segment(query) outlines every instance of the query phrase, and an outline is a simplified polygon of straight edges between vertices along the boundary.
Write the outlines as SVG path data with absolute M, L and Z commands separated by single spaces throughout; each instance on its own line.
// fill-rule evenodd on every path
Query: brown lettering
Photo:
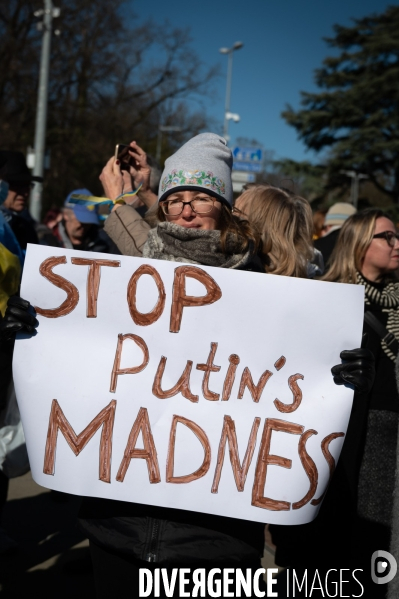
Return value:
M 101 266 L 120 267 L 120 261 L 103 259 L 71 258 L 72 264 L 89 266 L 87 281 L 87 318 L 97 318 L 97 302 L 100 282 L 101 270 Z
M 51 409 L 45 451 L 43 473 L 53 476 L 55 468 L 55 461 L 58 430 L 60 430 L 68 444 L 77 457 L 100 427 L 103 426 L 100 439 L 99 462 L 99 479 L 104 482 L 110 483 L 111 469 L 112 443 L 112 438 L 116 405 L 116 400 L 112 400 L 88 425 L 78 436 L 66 418 L 57 400 L 54 398 Z
M 319 504 L 324 497 L 329 485 L 336 466 L 335 460 L 329 450 L 329 446 L 332 441 L 337 438 L 343 437 L 346 435 L 342 432 L 338 432 L 336 433 L 332 433 L 324 438 L 321 443 L 322 452 L 328 464 L 330 470 L 329 479 L 325 488 L 323 492 L 320 497 L 311 501 L 311 505 L 315 506 Z
M 140 408 L 138 415 L 132 427 L 124 453 L 116 478 L 116 481 L 123 482 L 127 471 L 132 459 L 137 458 L 146 460 L 150 484 L 159 483 L 161 480 L 156 449 L 146 408 Z M 140 431 L 142 434 L 144 449 L 136 449 L 135 447 Z
M 286 511 L 290 509 L 290 503 L 282 500 L 275 500 L 264 496 L 264 491 L 266 480 L 268 465 L 275 465 L 289 469 L 292 467 L 292 460 L 279 456 L 270 454 L 271 437 L 273 431 L 302 435 L 304 427 L 300 425 L 277 419 L 266 419 L 261 441 L 256 468 L 252 493 L 252 505 L 265 509 L 276 511 Z
M 211 449 L 208 437 L 203 429 L 193 421 L 181 416 L 174 415 L 173 418 L 170 434 L 166 468 L 166 481 L 169 483 L 182 484 L 189 483 L 202 477 L 208 472 L 210 466 L 211 456 Z M 204 450 L 204 457 L 202 465 L 194 472 L 190 474 L 177 477 L 173 476 L 174 468 L 174 461 L 176 434 L 176 427 L 179 422 L 185 425 L 194 433 L 201 443 Z
M 291 413 L 298 409 L 301 403 L 302 399 L 302 392 L 298 385 L 296 381 L 299 379 L 304 379 L 304 376 L 301 374 L 296 374 L 289 377 L 288 382 L 289 387 L 293 394 L 293 403 L 288 405 L 281 402 L 277 397 L 274 401 L 275 406 L 280 412 L 285 413 Z
M 286 362 L 286 358 L 283 356 L 282 356 L 275 362 L 274 366 L 278 372 L 283 366 L 284 366 Z
M 247 475 L 252 459 L 256 443 L 257 434 L 260 423 L 260 418 L 255 418 L 250 435 L 242 466 L 241 467 L 239 456 L 235 425 L 231 417 L 226 415 L 224 418 L 224 422 L 220 441 L 214 478 L 211 491 L 213 493 L 217 493 L 224 461 L 226 440 L 229 445 L 230 460 L 232 467 L 237 490 L 241 492 L 244 488 Z
M 198 396 L 191 393 L 190 386 L 190 378 L 193 362 L 188 360 L 185 369 L 176 384 L 171 389 L 164 391 L 162 388 L 162 379 L 164 372 L 167 359 L 166 357 L 162 356 L 157 370 L 152 389 L 152 393 L 157 397 L 161 399 L 166 399 L 178 394 L 179 392 L 187 399 L 193 402 L 198 402 Z
M 214 366 L 213 362 L 216 352 L 218 345 L 219 344 L 211 342 L 211 348 L 210 353 L 206 364 L 197 364 L 196 369 L 205 372 L 203 379 L 202 388 L 204 398 L 210 401 L 217 401 L 221 395 L 211 391 L 209 388 L 209 378 L 211 372 L 219 372 L 221 368 L 220 366 Z
M 139 336 L 132 334 L 118 334 L 118 339 L 113 368 L 111 375 L 110 392 L 114 393 L 116 391 L 117 383 L 117 376 L 125 374 L 134 374 L 140 372 L 145 369 L 149 361 L 149 353 L 148 348 L 144 340 Z M 126 339 L 130 339 L 138 345 L 143 352 L 144 355 L 142 364 L 136 367 L 120 369 L 120 365 L 123 343 Z
M 267 370 L 262 374 L 257 385 L 254 384 L 251 373 L 248 367 L 245 367 L 241 379 L 238 396 L 238 399 L 242 399 L 246 387 L 247 387 L 251 395 L 254 402 L 259 402 L 261 396 L 265 386 L 267 382 L 273 374 L 273 373 Z
M 39 270 L 40 274 L 48 280 L 54 285 L 67 293 L 67 297 L 58 308 L 50 309 L 43 309 L 35 305 L 35 309 L 37 313 L 48 318 L 56 318 L 67 315 L 75 309 L 79 300 L 79 292 L 75 285 L 63 277 L 52 272 L 52 270 L 55 266 L 67 263 L 66 256 L 61 256 L 57 257 L 49 257 L 41 263 Z
M 183 312 L 183 308 L 188 307 L 196 307 L 208 305 L 216 302 L 223 296 L 220 288 L 212 277 L 203 270 L 194 266 L 180 266 L 175 269 L 175 273 L 173 287 L 173 295 L 171 311 L 170 326 L 170 332 L 176 333 L 180 330 Z M 195 279 L 204 285 L 207 291 L 206 295 L 198 297 L 186 295 L 186 277 Z
M 231 354 L 229 357 L 229 366 L 224 383 L 222 394 L 222 401 L 226 401 L 229 400 L 235 379 L 236 371 L 237 367 L 240 362 L 239 356 L 235 354 Z
M 165 289 L 161 277 L 155 268 L 148 264 L 144 264 L 138 268 L 132 276 L 129 282 L 127 292 L 127 300 L 131 317 L 136 324 L 140 326 L 149 326 L 158 320 L 162 314 L 164 309 L 166 296 Z M 149 313 L 142 313 L 137 310 L 136 303 L 136 296 L 138 280 L 144 274 L 150 275 L 156 284 L 158 291 L 158 300 L 154 308 Z
M 292 509 L 299 509 L 308 503 L 312 498 L 317 490 L 318 478 L 318 471 L 316 465 L 307 452 L 306 447 L 306 443 L 308 438 L 313 435 L 318 435 L 317 431 L 311 429 L 304 432 L 301 436 L 298 447 L 299 455 L 302 465 L 310 481 L 310 486 L 308 491 L 304 497 L 299 501 L 292 504 Z

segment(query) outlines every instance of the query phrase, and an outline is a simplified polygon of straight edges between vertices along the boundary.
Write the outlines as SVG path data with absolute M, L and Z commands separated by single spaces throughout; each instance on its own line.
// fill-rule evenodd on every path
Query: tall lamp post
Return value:
M 52 31 L 52 20 L 60 15 L 60 9 L 53 7 L 52 0 L 44 0 L 44 9 L 37 10 L 34 14 L 37 17 L 43 16 L 43 21 L 39 27 L 43 32 L 39 82 L 36 117 L 34 148 L 34 163 L 33 176 L 42 179 L 44 170 L 45 138 L 46 133 L 48 89 L 51 41 Z M 40 220 L 42 203 L 42 190 L 43 186 L 41 182 L 35 181 L 30 196 L 30 210 L 34 219 Z
M 227 72 L 226 93 L 225 105 L 224 120 L 224 126 L 223 135 L 227 142 L 229 141 L 228 132 L 228 128 L 230 117 L 231 119 L 230 106 L 231 87 L 232 79 L 232 74 L 233 52 L 243 47 L 243 43 L 239 41 L 236 41 L 231 48 L 220 48 L 219 52 L 228 55 L 228 68 Z
M 350 171 L 342 170 L 339 172 L 346 175 L 351 178 L 351 202 L 356 209 L 358 204 L 359 186 L 359 180 L 368 178 L 367 174 L 358 173 L 355 171 Z

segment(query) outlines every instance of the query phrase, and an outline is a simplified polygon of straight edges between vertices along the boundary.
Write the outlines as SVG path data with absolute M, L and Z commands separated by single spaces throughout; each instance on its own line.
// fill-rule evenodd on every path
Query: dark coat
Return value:
M 363 331 L 368 334 L 368 347 L 376 357 L 376 378 L 371 392 L 366 396 L 355 393 L 353 406 L 347 432 L 339 460 L 329 488 L 318 515 L 312 523 L 296 526 L 270 525 L 273 541 L 276 545 L 276 563 L 280 566 L 295 568 L 308 568 L 317 567 L 340 568 L 357 567 L 370 570 L 370 561 L 373 551 L 381 549 L 389 551 L 389 529 L 381 525 L 364 520 L 358 516 L 358 488 L 359 474 L 364 451 L 369 409 L 377 404 L 383 409 L 398 403 L 395 375 L 395 365 L 382 350 L 380 336 L 365 322 Z M 387 315 L 376 309 L 375 314 L 385 326 Z
M 318 239 L 314 241 L 314 247 L 322 253 L 324 261 L 324 265 L 328 268 L 328 262 L 335 246 L 341 229 L 336 229 L 330 233 L 325 236 Z
M 1 210 L 6 221 L 12 229 L 17 240 L 22 250 L 26 250 L 28 243 L 38 244 L 39 242 L 35 227 L 35 223 L 30 215 L 27 211 L 17 212 L 2 207 Z
M 242 564 L 252 564 L 258 562 L 264 551 L 264 531 L 265 525 L 260 523 L 184 510 L 95 498 L 84 498 L 79 515 L 80 526 L 91 541 L 112 551 L 129 554 L 140 560 L 168 564 L 191 563 L 190 564 L 224 562 Z M 257 272 L 264 272 L 261 261 L 256 255 L 247 264 L 245 269 Z
M 167 564 L 227 561 L 232 563 L 253 562 L 259 559 L 263 552 L 264 544 L 264 525 L 259 523 L 183 510 L 94 498 L 84 498 L 79 515 L 80 526 L 91 541 L 113 551 L 129 554 L 140 560 Z

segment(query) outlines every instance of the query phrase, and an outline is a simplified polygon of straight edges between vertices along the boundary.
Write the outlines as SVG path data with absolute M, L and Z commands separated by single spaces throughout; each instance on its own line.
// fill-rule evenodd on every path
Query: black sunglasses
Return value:
M 385 231 L 380 233 L 373 236 L 373 240 L 375 238 L 385 238 L 387 242 L 392 248 L 395 247 L 396 241 L 399 240 L 399 233 L 395 233 L 391 231 Z

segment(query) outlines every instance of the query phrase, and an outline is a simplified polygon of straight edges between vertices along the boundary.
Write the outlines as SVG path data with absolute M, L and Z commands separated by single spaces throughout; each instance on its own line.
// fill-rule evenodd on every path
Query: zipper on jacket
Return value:
M 160 524 L 159 520 L 155 519 L 151 519 L 151 530 L 149 546 L 149 550 L 146 556 L 145 561 L 151 562 L 155 562 L 157 557 L 156 553 L 156 549 L 158 541 L 159 532 Z

